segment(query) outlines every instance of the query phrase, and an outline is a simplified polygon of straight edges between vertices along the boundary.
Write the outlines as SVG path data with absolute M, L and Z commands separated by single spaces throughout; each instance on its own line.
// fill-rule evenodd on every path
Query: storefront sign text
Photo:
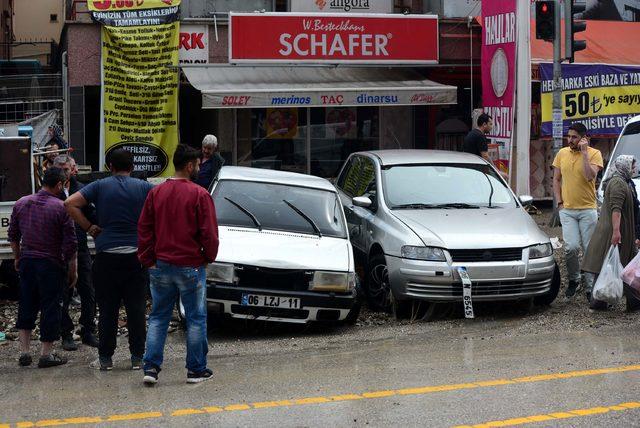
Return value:
M 230 13 L 230 24 L 229 57 L 231 63 L 250 62 L 266 62 L 297 63 L 301 62 L 326 63 L 376 63 L 431 64 L 438 62 L 438 21 L 436 16 L 426 15 L 409 16 L 397 15 L 354 15 L 340 14 L 322 15 L 318 14 L 308 15 L 292 13 Z
M 180 26 L 179 57 L 179 64 L 207 64 L 209 61 L 209 36 L 208 25 L 200 25 L 186 24 Z
M 256 93 L 231 95 L 203 93 L 203 108 L 279 107 L 338 106 L 369 106 L 392 105 L 419 105 L 442 104 L 455 104 L 456 100 L 455 95 L 450 92 L 435 90 L 431 93 L 425 92 L 415 92 L 415 90 L 397 90 L 393 91 L 365 92 L 353 91 L 331 92 L 313 92 L 296 94 L 276 93 L 272 94 L 266 93 Z
M 337 13 L 393 13 L 393 0 L 290 0 L 291 12 L 314 12 Z

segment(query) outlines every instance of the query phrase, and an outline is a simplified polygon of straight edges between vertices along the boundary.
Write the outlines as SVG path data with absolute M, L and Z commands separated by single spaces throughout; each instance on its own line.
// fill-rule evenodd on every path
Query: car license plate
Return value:
M 463 267 L 459 267 L 458 272 L 462 281 L 463 291 L 463 302 L 464 308 L 465 318 L 474 318 L 474 313 L 471 294 L 472 292 L 472 283 L 468 274 L 467 270 Z
M 242 295 L 241 304 L 243 306 L 270 307 L 274 308 L 297 309 L 301 308 L 300 298 L 280 296 L 274 296 L 251 294 L 245 294 Z

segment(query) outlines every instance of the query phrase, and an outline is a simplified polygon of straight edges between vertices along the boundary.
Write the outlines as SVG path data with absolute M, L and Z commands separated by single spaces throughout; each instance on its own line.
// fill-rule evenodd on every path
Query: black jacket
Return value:
M 75 230 L 78 243 L 78 252 L 88 251 L 88 242 L 87 233 L 75 222 Z M 95 208 L 93 204 L 89 204 L 82 208 L 82 211 L 86 218 L 93 224 L 97 223 Z M 73 194 L 80 190 L 84 185 L 78 181 L 73 175 L 70 180 L 69 195 Z M 63 201 L 67 198 L 64 192 L 59 196 Z

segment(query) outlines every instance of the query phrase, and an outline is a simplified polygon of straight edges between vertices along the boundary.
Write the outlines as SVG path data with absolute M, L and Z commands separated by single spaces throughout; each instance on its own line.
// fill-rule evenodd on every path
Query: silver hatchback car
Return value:
M 559 270 L 554 260 L 550 239 L 539 228 L 522 206 L 532 202 L 532 197 L 516 197 L 491 164 L 479 157 L 464 153 L 423 150 L 391 150 L 354 153 L 348 158 L 335 183 L 342 201 L 356 258 L 365 271 L 365 289 L 371 307 L 380 310 L 393 310 L 398 317 L 406 316 L 416 300 L 426 302 L 426 318 L 435 317 L 442 303 L 463 301 L 462 275 L 466 272 L 472 283 L 471 294 L 472 301 L 533 300 L 542 305 L 550 304 L 557 296 L 560 284 Z

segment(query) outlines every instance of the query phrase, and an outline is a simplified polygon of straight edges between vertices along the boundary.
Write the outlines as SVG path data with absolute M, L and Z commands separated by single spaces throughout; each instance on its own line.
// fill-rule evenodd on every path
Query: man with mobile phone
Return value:
M 602 155 L 600 151 L 590 147 L 586 127 L 580 123 L 574 123 L 568 130 L 568 146 L 561 149 L 556 156 L 553 163 L 554 171 L 553 188 L 558 207 L 560 220 L 562 227 L 567 269 L 569 278 L 569 284 L 565 294 L 567 298 L 574 296 L 580 284 L 580 272 L 579 253 L 581 246 L 584 252 L 587 248 L 597 222 L 596 189 L 595 191 L 596 178 L 603 165 Z M 586 284 L 587 293 L 590 293 L 592 284 Z

